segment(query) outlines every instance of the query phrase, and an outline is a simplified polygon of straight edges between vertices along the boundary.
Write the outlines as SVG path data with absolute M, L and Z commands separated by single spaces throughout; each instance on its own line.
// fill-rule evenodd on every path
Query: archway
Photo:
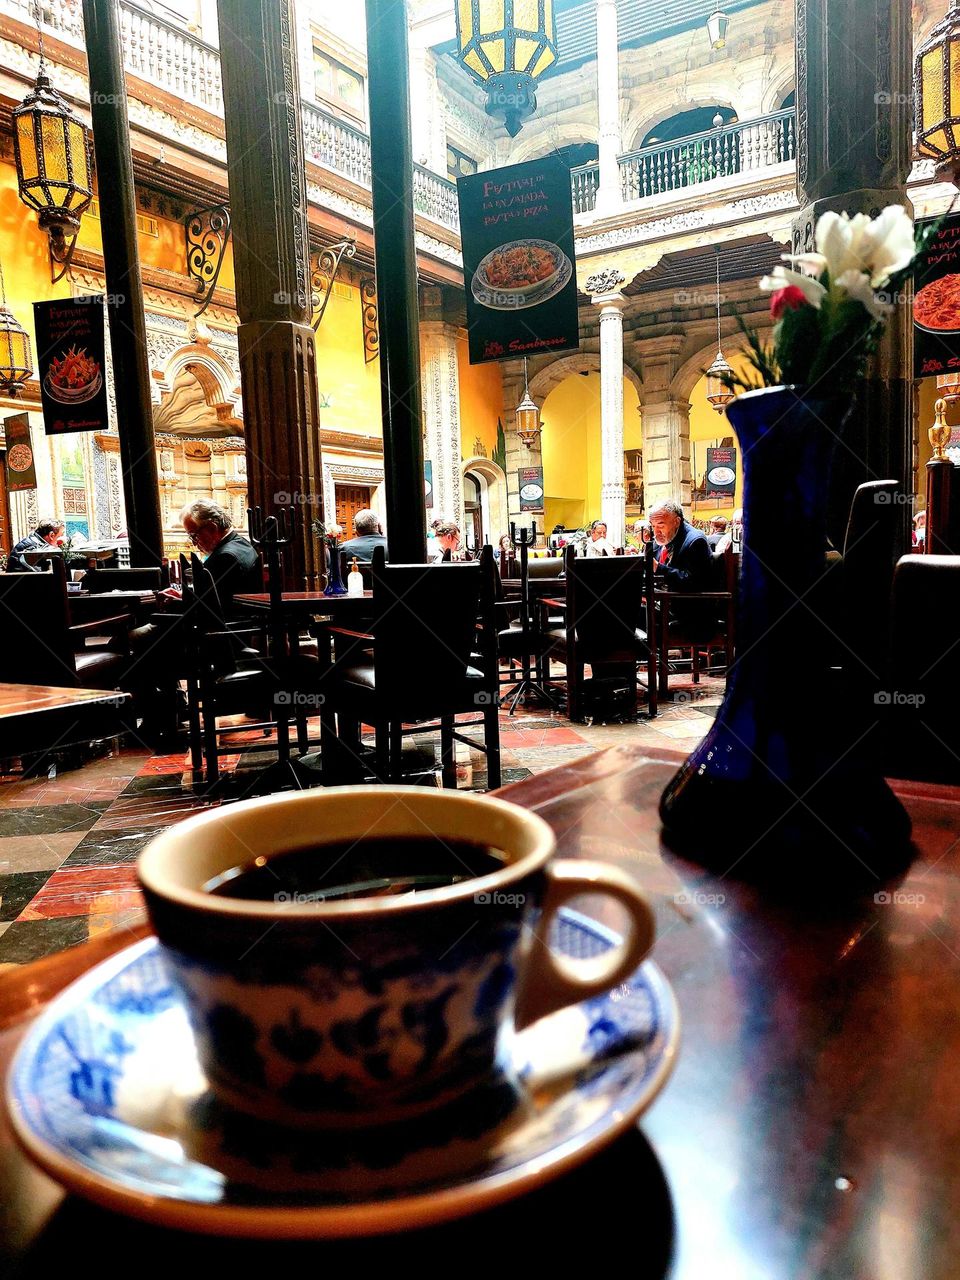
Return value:
M 462 469 L 465 481 L 472 480 L 477 487 L 481 532 L 480 545 L 487 541 L 496 548 L 499 538 L 509 531 L 507 476 L 500 466 L 489 459 L 481 456 L 476 456 L 463 461 Z M 469 498 L 468 487 L 465 482 L 464 488 L 465 498 Z

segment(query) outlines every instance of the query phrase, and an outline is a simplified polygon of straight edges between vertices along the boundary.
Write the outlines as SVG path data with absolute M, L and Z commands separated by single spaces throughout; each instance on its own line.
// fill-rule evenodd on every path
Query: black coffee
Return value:
M 219 896 L 257 901 L 330 901 L 403 895 L 453 885 L 500 870 L 508 860 L 504 851 L 472 842 L 419 837 L 368 838 L 333 842 L 253 860 L 219 874 L 204 885 L 204 890 Z

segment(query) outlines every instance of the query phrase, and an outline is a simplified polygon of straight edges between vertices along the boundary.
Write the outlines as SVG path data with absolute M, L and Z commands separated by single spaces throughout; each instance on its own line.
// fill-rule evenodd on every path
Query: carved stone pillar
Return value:
M 597 47 L 599 182 L 595 207 L 598 214 L 609 214 L 620 208 L 622 200 L 618 158 L 621 151 L 619 90 L 619 59 L 617 13 L 616 0 L 597 0 L 596 24 L 597 32 Z
M 600 313 L 601 429 L 601 517 L 607 525 L 609 541 L 616 546 L 623 546 L 625 511 L 623 422 L 623 310 L 627 300 L 618 290 L 626 278 L 618 269 L 607 269 L 593 275 L 586 281 L 586 289 Z
M 796 0 L 797 116 L 797 175 L 803 208 L 794 225 L 794 246 L 797 253 L 811 247 L 817 220 L 825 211 L 876 213 L 891 202 L 911 208 L 904 189 L 912 155 L 911 108 L 912 21 L 910 0 Z M 831 486 L 830 533 L 842 540 L 849 503 L 856 486 L 869 478 L 899 478 L 910 493 L 913 428 L 911 393 L 912 338 L 911 307 L 903 302 L 891 319 L 882 348 L 873 361 L 836 456 Z M 903 506 L 904 530 L 909 513 Z
M 292 0 L 219 0 L 220 41 L 239 324 L 238 339 L 251 505 L 260 505 L 267 514 L 293 500 L 305 515 L 284 560 L 287 582 L 309 590 L 320 586 L 319 545 L 310 528 L 310 517 L 319 515 L 322 480 L 315 345 L 312 331 L 303 147 Z
M 679 367 L 683 338 L 678 335 L 646 340 L 638 347 L 644 377 L 641 399 L 642 445 L 645 511 L 649 511 L 657 501 L 674 498 L 688 508 L 692 498 L 690 430 L 690 403 L 677 398 L 670 388 Z
M 420 328 L 420 341 L 425 431 L 424 457 L 432 461 L 434 504 L 431 519 L 440 517 L 457 521 L 462 531 L 464 518 L 459 384 L 457 354 L 457 331 L 455 327 L 441 321 L 422 321 Z
M 415 44 L 411 32 L 410 63 L 410 79 L 416 90 L 411 96 L 411 129 L 414 161 L 444 177 L 447 173 L 445 128 L 442 113 L 442 99 L 437 78 L 436 58 L 431 49 Z

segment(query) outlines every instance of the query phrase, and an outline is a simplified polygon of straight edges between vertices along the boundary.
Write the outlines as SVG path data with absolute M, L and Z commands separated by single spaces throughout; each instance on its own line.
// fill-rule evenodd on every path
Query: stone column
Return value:
M 430 519 L 441 517 L 456 521 L 462 529 L 464 518 L 459 384 L 457 358 L 456 327 L 440 321 L 422 321 L 420 328 L 420 342 L 425 429 L 424 456 L 432 462 L 434 505 Z
M 260 505 L 266 514 L 292 500 L 304 514 L 297 535 L 285 555 L 285 577 L 298 589 L 317 589 L 323 569 L 317 541 L 310 528 L 310 517 L 320 514 L 322 479 L 315 345 L 311 311 L 307 204 L 294 21 L 291 0 L 219 0 L 220 42 L 239 325 L 238 342 L 251 505 Z
M 447 173 L 445 132 L 442 115 L 442 101 L 437 79 L 436 57 L 430 49 L 415 43 L 411 32 L 410 62 L 411 100 L 411 129 L 414 161 L 435 173 L 445 177 Z
M 690 435 L 690 403 L 677 397 L 671 388 L 679 366 L 684 339 L 676 335 L 646 340 L 638 347 L 643 377 L 643 387 L 641 400 L 642 444 L 645 511 L 663 499 L 674 499 L 689 507 L 692 497 L 692 481 Z
M 616 0 L 597 0 L 596 24 L 597 32 L 599 183 L 595 209 L 598 214 L 609 214 L 620 208 L 622 200 L 618 158 L 621 151 L 619 88 L 619 59 L 617 13 Z
M 601 420 L 601 517 L 607 525 L 608 539 L 616 546 L 623 546 L 625 511 L 623 421 L 623 310 L 627 300 L 618 290 L 626 278 L 618 269 L 605 269 L 589 277 L 585 287 L 600 313 Z
M 911 113 L 912 21 L 910 0 L 796 0 L 797 116 L 797 177 L 803 208 L 794 225 L 795 252 L 811 247 L 817 220 L 826 210 L 873 213 L 894 202 L 911 209 L 904 190 L 912 155 Z M 841 542 L 851 496 L 859 483 L 873 478 L 898 478 L 910 493 L 913 430 L 911 396 L 912 370 L 911 307 L 903 302 L 890 322 L 882 348 L 873 361 L 835 459 L 831 489 L 830 533 Z M 910 509 L 903 507 L 904 534 Z

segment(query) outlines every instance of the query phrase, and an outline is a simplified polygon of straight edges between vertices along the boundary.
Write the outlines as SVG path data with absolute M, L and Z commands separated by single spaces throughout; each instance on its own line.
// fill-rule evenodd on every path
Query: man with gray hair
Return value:
M 234 529 L 231 516 L 222 506 L 209 499 L 199 499 L 185 505 L 180 514 L 181 522 L 192 544 L 206 556 L 205 565 L 213 578 L 221 606 L 227 614 L 231 611 L 234 594 L 262 591 L 262 572 L 259 557 L 251 543 Z
M 682 506 L 674 500 L 663 500 L 649 510 L 648 518 L 654 537 L 654 563 L 657 585 L 662 589 L 677 593 L 694 593 L 713 590 L 713 560 L 710 546 L 704 534 L 686 522 Z M 670 610 L 670 622 L 697 627 L 711 616 L 715 608 L 709 601 L 674 602 Z
M 348 563 L 354 558 L 361 563 L 372 563 L 374 549 L 382 546 L 388 559 L 387 540 L 383 534 L 378 515 L 371 509 L 362 509 L 355 514 L 353 519 L 355 536 L 342 544 L 342 550 L 346 555 Z

